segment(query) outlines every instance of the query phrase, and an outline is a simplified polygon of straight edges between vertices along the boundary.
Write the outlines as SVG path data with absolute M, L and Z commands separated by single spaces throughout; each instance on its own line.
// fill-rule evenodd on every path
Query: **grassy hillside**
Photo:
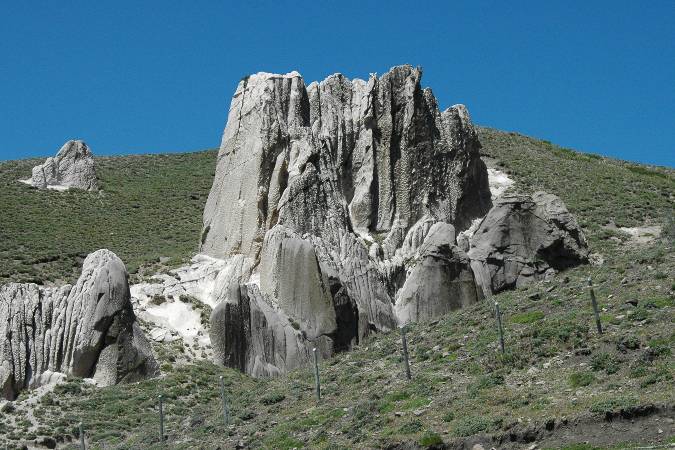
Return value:
M 496 160 L 497 165 L 511 174 L 517 183 L 517 189 L 522 192 L 541 190 L 554 193 L 562 198 L 572 213 L 577 216 L 582 226 L 591 238 L 603 238 L 602 227 L 613 220 L 618 227 L 633 227 L 654 223 L 663 224 L 672 219 L 675 205 L 675 170 L 662 167 L 652 167 L 620 161 L 593 154 L 576 152 L 548 142 L 514 133 L 509 133 L 486 128 L 478 128 L 484 154 Z
M 515 179 L 519 190 L 545 189 L 561 196 L 585 228 L 592 252 L 602 256 L 604 264 L 577 268 L 555 276 L 553 280 L 496 296 L 504 315 L 506 354 L 500 354 L 491 301 L 449 314 L 437 322 L 412 325 L 408 331 L 413 379 L 408 382 L 403 376 L 398 333 L 378 334 L 361 343 L 356 350 L 321 362 L 322 401 L 315 401 L 313 373 L 309 366 L 273 380 L 257 380 L 205 362 L 178 367 L 172 364 L 175 352 L 185 351 L 181 344 L 156 348 L 164 377 L 136 384 L 96 389 L 74 378 L 31 406 L 32 396 L 27 393 L 7 411 L 0 411 L 0 440 L 18 448 L 20 443 L 51 438 L 73 448 L 77 422 L 83 422 L 91 448 L 161 448 L 158 437 L 157 395 L 164 394 L 168 448 L 374 448 L 469 448 L 478 441 L 488 448 L 527 448 L 534 442 L 540 448 L 593 449 L 675 444 L 675 356 L 675 260 L 672 221 L 675 177 L 670 169 L 640 166 L 578 153 L 517 134 L 479 129 L 485 155 Z M 176 243 L 165 243 L 162 252 L 179 259 L 188 257 L 198 235 L 201 211 L 188 218 L 192 202 L 202 204 L 212 176 L 214 153 L 162 156 L 166 167 L 189 166 L 195 175 L 179 187 L 183 193 L 202 192 L 198 201 L 175 195 L 181 215 L 164 210 L 164 224 L 183 219 L 183 225 L 170 230 Z M 618 226 L 665 225 L 664 237 L 645 244 L 636 244 L 622 231 L 602 227 L 611 220 Z M 585 284 L 588 276 L 593 277 L 605 332 L 597 334 Z M 233 419 L 228 427 L 222 423 L 218 376 L 223 375 Z M 144 234 L 133 257 L 136 265 L 153 260 L 159 253 L 141 241 L 158 239 Z M 104 189 L 110 192 L 126 191 L 113 178 L 115 159 L 110 158 Z M 146 167 L 132 182 L 133 165 L 127 167 L 126 182 L 143 186 L 149 170 L 140 156 L 137 166 Z M 69 193 L 73 207 L 90 201 L 87 193 Z M 42 240 L 44 250 L 60 239 L 58 230 L 51 230 L 53 240 Z M 133 229 L 117 224 L 113 232 L 130 236 Z M 158 186 L 168 182 L 158 170 L 151 177 Z M 20 186 L 12 186 L 34 199 L 35 193 Z M 146 200 L 145 187 L 137 195 L 137 203 Z M 9 170 L 1 164 L 3 184 Z M 203 159 L 203 172 L 192 159 Z M 37 247 L 24 247 L 27 255 Z
M 97 158 L 97 171 L 102 187 L 102 193 L 91 193 L 73 190 L 65 192 L 39 191 L 16 180 L 30 178 L 32 167 L 43 161 L 37 160 L 7 161 L 0 164 L 0 284 L 11 281 L 26 282 L 74 281 L 79 275 L 83 259 L 89 253 L 101 248 L 109 248 L 124 260 L 130 272 L 135 273 L 140 266 L 152 265 L 159 257 L 171 258 L 168 264 L 180 263 L 196 251 L 201 227 L 201 216 L 212 182 L 215 169 L 216 150 L 195 153 Z

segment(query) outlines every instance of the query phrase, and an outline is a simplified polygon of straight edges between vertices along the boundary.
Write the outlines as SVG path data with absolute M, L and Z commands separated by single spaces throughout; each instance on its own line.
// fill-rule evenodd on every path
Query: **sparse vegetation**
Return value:
M 24 407 L 31 393 L 23 393 L 13 412 L 0 412 L 0 444 L 20 447 L 22 440 L 48 436 L 66 448 L 77 436 L 77 422 L 82 421 L 92 448 L 158 448 L 157 395 L 164 394 L 168 448 L 234 448 L 240 441 L 252 448 L 374 448 L 452 445 L 476 434 L 509 435 L 516 423 L 543 427 L 549 419 L 603 420 L 602 416 L 642 405 L 674 405 L 673 356 L 675 313 L 675 255 L 667 238 L 639 247 L 602 228 L 611 218 L 620 226 L 638 226 L 648 222 L 663 224 L 675 194 L 672 171 L 657 169 L 667 177 L 635 172 L 619 161 L 564 150 L 524 136 L 479 129 L 485 152 L 525 190 L 546 189 L 561 196 L 583 225 L 592 252 L 602 254 L 605 263 L 574 268 L 541 283 L 496 295 L 504 315 L 506 354 L 499 353 L 492 305 L 485 302 L 455 311 L 431 323 L 412 324 L 407 328 L 413 377 L 408 383 L 402 373 L 398 333 L 377 333 L 364 340 L 352 351 L 321 362 L 322 401 L 315 401 L 312 367 L 305 367 L 275 379 L 257 380 L 203 361 L 185 365 L 172 364 L 172 357 L 186 350 L 181 342 L 154 344 L 164 377 L 132 384 L 98 389 L 79 379 L 69 379 L 41 399 L 31 418 Z M 135 214 L 129 219 L 113 219 L 106 229 L 123 237 L 116 250 L 133 267 L 157 268 L 159 253 L 181 262 L 196 250 L 201 232 L 201 210 L 211 183 L 215 152 L 126 160 L 106 159 L 104 192 L 127 202 L 134 191 L 157 197 L 142 185 L 147 180 L 166 196 L 166 191 L 198 193 L 199 200 L 171 197 L 179 212 L 150 227 L 153 218 Z M 28 274 L 14 268 L 75 249 L 85 254 L 95 238 L 114 245 L 115 238 L 74 237 L 72 228 L 49 230 L 33 247 L 16 222 L 17 204 L 11 203 L 11 218 L 0 216 L 1 273 L 23 280 Z M 63 199 L 50 192 L 36 200 L 37 193 L 21 185 L 9 187 L 30 204 L 31 216 L 49 203 L 72 209 L 76 228 L 108 213 L 92 211 L 87 193 L 66 193 Z M 635 448 L 603 430 L 612 444 L 582 444 L 554 434 L 541 448 Z M 58 258 L 29 275 L 55 280 L 75 271 L 74 260 Z M 585 282 L 592 275 L 605 331 L 600 335 L 596 332 Z M 0 164 L 0 183 L 9 183 L 33 163 L 13 162 Z M 231 425 L 223 425 L 218 376 L 223 375 L 231 414 Z M 182 222 L 171 229 L 169 243 L 150 235 L 171 221 Z M 177 174 L 188 174 L 189 186 L 176 187 Z M 164 181 L 163 170 L 173 173 L 174 181 Z M 633 436 L 630 441 L 646 442 L 646 436 Z M 129 225 L 137 218 L 141 223 L 135 229 Z M 54 237 L 63 232 L 63 243 Z M 185 296 L 179 301 L 196 303 Z M 19 263 L 13 259 L 25 251 Z
M 212 150 L 192 153 L 97 158 L 97 172 L 101 182 L 102 193 L 92 193 L 76 190 L 64 192 L 39 191 L 17 181 L 30 177 L 32 166 L 44 162 L 38 159 L 0 162 L 0 204 L 3 212 L 0 216 L 0 284 L 12 281 L 41 283 L 58 281 L 73 282 L 79 276 L 83 259 L 90 253 L 101 248 L 110 249 L 123 259 L 130 273 L 134 274 L 144 266 L 152 274 L 163 266 L 158 259 L 160 255 L 170 259 L 165 265 L 177 266 L 183 263 L 197 250 L 200 236 L 202 212 L 211 186 L 215 169 L 216 152 Z
M 571 387 L 575 388 L 588 386 L 593 383 L 596 379 L 592 372 L 588 372 L 583 371 L 579 372 L 574 372 L 570 375 L 569 379 L 569 383 Z

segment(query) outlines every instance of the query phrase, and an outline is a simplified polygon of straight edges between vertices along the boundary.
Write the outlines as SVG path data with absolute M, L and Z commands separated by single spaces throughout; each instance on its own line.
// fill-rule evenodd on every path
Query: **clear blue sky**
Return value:
M 395 64 L 410 63 L 424 68 L 423 84 L 432 88 L 442 108 L 461 102 L 467 105 L 476 123 L 548 139 L 561 145 L 631 160 L 675 166 L 675 1 L 489 1 L 268 1 L 13 1 L 5 0 L 0 15 L 0 160 L 52 155 L 69 138 L 85 139 L 97 155 L 195 150 L 218 146 L 232 95 L 239 79 L 247 73 L 300 71 L 308 82 L 336 72 L 363 79 L 371 72 L 382 73 Z

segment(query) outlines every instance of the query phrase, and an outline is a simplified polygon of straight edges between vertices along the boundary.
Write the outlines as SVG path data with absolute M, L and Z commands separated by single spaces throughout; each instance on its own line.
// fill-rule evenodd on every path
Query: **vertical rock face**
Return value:
M 158 374 L 158 369 L 149 345 L 137 324 L 131 305 L 126 270 L 121 260 L 109 250 L 100 250 L 86 257 L 81 275 L 75 286 L 66 285 L 60 288 L 46 288 L 33 284 L 11 284 L 0 286 L 0 337 L 0 387 L 5 398 L 12 399 L 23 388 L 39 385 L 42 376 L 46 371 L 68 373 L 81 377 L 94 377 L 102 386 L 133 381 Z
M 586 242 L 582 232 L 574 217 L 570 214 L 562 201 L 555 195 L 542 192 L 537 192 L 531 196 L 521 195 L 512 195 L 501 197 L 480 224 L 478 228 L 470 239 L 470 249 L 468 253 L 477 280 L 486 294 L 494 293 L 528 283 L 559 271 L 588 261 L 588 251 Z
M 202 251 L 215 257 L 239 253 L 255 256 L 260 251 L 265 232 L 277 223 L 288 222 L 293 231 L 310 233 L 335 240 L 341 231 L 389 232 L 397 220 L 406 230 L 426 214 L 464 229 L 470 220 L 485 214 L 491 205 L 486 169 L 478 154 L 480 145 L 466 110 L 461 104 L 441 113 L 430 90 L 420 88 L 421 70 L 400 65 L 379 78 L 373 75 L 368 81 L 350 80 L 338 74 L 306 87 L 298 72 L 282 75 L 260 73 L 241 80 L 233 99 L 220 150 L 215 180 L 205 209 Z
M 216 363 L 235 368 L 257 377 L 275 376 L 288 371 L 309 360 L 314 347 L 318 348 L 325 357 L 332 353 L 332 341 L 324 335 L 310 341 L 294 320 L 287 316 L 284 311 L 264 298 L 255 284 L 246 284 L 233 291 L 228 299 L 217 306 L 212 312 L 210 333 Z
M 255 374 L 271 374 L 292 368 L 310 356 L 306 349 L 317 345 L 326 353 L 347 348 L 371 331 L 392 329 L 398 322 L 396 311 L 405 311 L 405 320 L 424 319 L 479 298 L 463 288 L 451 289 L 433 308 L 423 306 L 436 293 L 413 288 L 426 279 L 442 280 L 446 287 L 474 281 L 465 255 L 454 247 L 454 229 L 463 230 L 476 218 L 485 215 L 491 206 L 486 166 L 479 158 L 480 145 L 465 107 L 459 104 L 441 113 L 431 90 L 421 88 L 421 69 L 399 65 L 379 78 L 372 74 L 368 80 L 350 80 L 339 74 L 306 86 L 298 72 L 281 75 L 261 73 L 242 79 L 233 98 L 221 145 L 213 187 L 205 208 L 201 251 L 219 259 L 241 254 L 253 260 L 260 275 L 259 285 L 244 280 L 212 315 L 212 341 L 220 362 Z M 427 245 L 422 255 L 417 254 L 435 222 L 452 227 L 452 242 L 445 233 L 445 241 Z M 421 305 L 422 314 L 411 314 L 408 307 L 395 307 L 412 263 L 417 267 L 402 299 L 408 305 Z
M 90 191 L 98 190 L 98 186 L 93 155 L 87 144 L 80 140 L 70 140 L 64 144 L 55 157 L 48 158 L 44 163 L 33 168 L 32 173 L 31 184 L 40 189 L 45 189 L 49 187 L 66 188 L 77 188 Z
M 311 241 L 302 239 L 282 226 L 276 226 L 266 234 L 260 266 L 260 291 L 269 297 L 276 299 L 280 308 L 296 319 L 299 326 L 308 338 L 312 340 L 322 335 L 328 335 L 336 331 L 336 316 L 329 287 L 328 276 L 322 272 L 313 246 Z

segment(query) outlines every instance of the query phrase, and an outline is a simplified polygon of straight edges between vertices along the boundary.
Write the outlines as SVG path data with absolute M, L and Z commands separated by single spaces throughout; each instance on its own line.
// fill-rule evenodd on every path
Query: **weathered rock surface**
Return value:
M 466 229 L 474 219 L 485 215 L 491 206 L 487 170 L 479 155 L 480 145 L 465 106 L 456 105 L 441 113 L 430 89 L 421 88 L 421 70 L 401 65 L 378 77 L 372 74 L 368 80 L 350 80 L 339 74 L 306 86 L 298 72 L 281 75 L 261 73 L 242 79 L 234 95 L 221 145 L 213 187 L 205 208 L 201 251 L 213 257 L 226 259 L 239 254 L 254 261 L 252 283 L 244 277 L 230 289 L 212 315 L 212 342 L 217 361 L 256 374 L 272 374 L 292 368 L 310 358 L 307 349 L 317 345 L 325 353 L 346 349 L 373 330 L 388 330 L 398 325 L 395 304 L 409 272 L 414 276 L 405 291 L 404 320 L 423 320 L 479 298 L 467 288 L 473 277 L 465 255 L 453 246 L 455 229 Z M 416 286 L 433 278 L 451 289 L 427 306 L 432 289 L 417 292 Z M 421 254 L 417 253 L 436 223 L 443 224 Z M 410 312 L 415 304 L 420 313 Z
M 53 188 L 61 189 L 76 188 L 91 191 L 98 190 L 98 185 L 93 154 L 85 142 L 79 140 L 70 140 L 64 144 L 55 157 L 48 158 L 44 163 L 33 168 L 30 184 L 40 189 Z
M 233 98 L 219 156 L 215 180 L 204 213 L 203 252 L 218 257 L 235 253 L 258 255 L 266 231 L 279 221 L 284 206 L 296 232 L 315 232 L 327 222 L 333 222 L 327 234 L 342 228 L 388 233 L 396 219 L 407 229 L 427 213 L 464 230 L 473 218 L 483 216 L 491 205 L 486 167 L 478 155 L 480 145 L 465 107 L 457 104 L 441 114 L 431 90 L 420 88 L 421 70 L 399 65 L 379 78 L 372 74 L 368 81 L 347 79 L 339 73 L 307 87 L 298 72 L 281 75 L 260 73 L 241 80 Z M 303 206 L 313 214 L 302 216 Z M 301 204 L 306 200 L 316 200 L 316 204 Z
M 588 261 L 588 251 L 585 239 L 579 226 L 562 201 L 555 195 L 537 191 L 532 196 L 520 195 L 508 195 L 496 200 L 495 205 L 482 221 L 470 239 L 470 249 L 468 253 L 474 273 L 485 294 L 495 293 L 507 289 L 520 286 L 559 271 Z
M 283 226 L 277 225 L 266 234 L 260 266 L 260 291 L 269 298 L 275 299 L 275 303 L 287 314 L 295 320 L 309 340 L 313 340 L 320 336 L 333 333 L 336 328 L 336 316 L 329 287 L 328 276 L 322 272 L 312 242 L 301 238 Z
M 61 372 L 81 377 L 93 377 L 101 385 L 129 382 L 158 374 L 158 369 L 148 342 L 138 326 L 130 301 L 130 295 L 125 266 L 119 258 L 108 250 L 100 250 L 86 257 L 81 277 L 74 286 L 67 285 L 59 288 L 46 288 L 33 284 L 11 284 L 0 286 L 0 342 L 0 387 L 5 398 L 12 399 L 21 389 L 38 385 L 44 373 Z
M 453 310 L 476 303 L 483 298 L 482 292 L 476 284 L 468 256 L 454 244 L 455 240 L 454 230 L 452 226 L 441 221 L 432 226 L 418 252 L 403 286 L 398 293 L 395 308 L 400 324 L 433 319 Z
M 317 348 L 326 357 L 332 353 L 332 343 L 326 336 L 320 336 L 312 341 L 308 340 L 299 326 L 279 308 L 266 301 L 255 284 L 246 284 L 234 289 L 227 300 L 219 304 L 212 312 L 210 334 L 214 352 L 214 359 L 216 363 L 241 370 L 257 377 L 275 376 L 288 371 L 310 360 L 313 348 Z

